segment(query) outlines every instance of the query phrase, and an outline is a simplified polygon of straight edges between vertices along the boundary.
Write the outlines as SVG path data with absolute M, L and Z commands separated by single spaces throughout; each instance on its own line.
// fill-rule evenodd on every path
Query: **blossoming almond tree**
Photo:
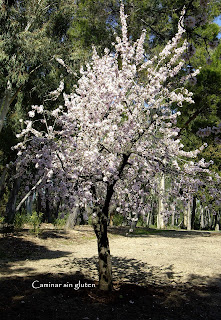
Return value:
M 176 36 L 170 41 L 159 55 L 150 60 L 145 55 L 143 48 L 145 31 L 135 43 L 130 42 L 127 35 L 126 15 L 121 5 L 122 38 L 116 37 L 115 53 L 106 50 L 101 58 L 94 47 L 92 62 L 81 70 L 81 76 L 72 94 L 64 95 L 65 107 L 60 106 L 51 113 L 45 111 L 43 106 L 33 106 L 29 114 L 30 120 L 26 121 L 26 127 L 20 135 L 24 140 L 16 146 L 18 150 L 17 175 L 22 176 L 26 183 L 25 192 L 29 194 L 36 189 L 40 195 L 44 205 L 46 200 L 61 202 L 69 210 L 75 206 L 89 205 L 93 211 L 93 223 L 98 242 L 100 290 L 109 290 L 112 286 L 111 258 L 107 233 L 107 225 L 110 205 L 115 202 L 119 212 L 135 220 L 138 212 L 144 215 L 147 211 L 149 198 L 153 189 L 159 193 L 159 181 L 161 174 L 172 177 L 171 194 L 178 197 L 181 187 L 183 200 L 187 199 L 190 191 L 199 187 L 201 183 L 200 176 L 209 177 L 207 165 L 203 160 L 201 164 L 189 161 L 201 151 L 185 152 L 177 136 L 178 130 L 175 126 L 177 114 L 171 112 L 170 106 L 173 102 L 182 105 L 183 101 L 193 103 L 190 92 L 180 86 L 176 88 L 173 83 L 185 62 L 181 59 L 187 45 L 181 36 L 184 32 L 181 17 Z M 138 77 L 141 72 L 145 72 L 146 80 L 143 84 Z M 171 208 L 166 208 L 165 213 L 170 212 Z

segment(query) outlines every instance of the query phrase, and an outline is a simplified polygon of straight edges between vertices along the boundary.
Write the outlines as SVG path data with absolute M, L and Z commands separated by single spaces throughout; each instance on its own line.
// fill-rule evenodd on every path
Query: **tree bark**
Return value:
M 204 211 L 204 209 L 202 205 L 201 204 L 200 211 L 200 229 L 202 229 L 202 231 L 205 227 Z
M 3 127 L 5 118 L 9 110 L 9 108 L 11 104 L 17 96 L 21 89 L 23 85 L 20 86 L 14 94 L 13 96 L 10 88 L 10 84 L 8 84 L 8 88 L 6 89 L 5 94 L 3 98 L 0 102 L 0 132 L 1 132 Z
M 104 203 L 102 210 L 99 206 L 94 208 L 94 214 L 95 218 L 93 220 L 94 230 L 97 237 L 98 246 L 99 264 L 99 289 L 106 291 L 110 291 L 112 288 L 112 269 L 110 251 L 109 247 L 109 243 L 107 233 L 107 225 L 110 205 L 111 199 L 114 192 L 114 187 L 119 178 L 120 178 L 129 158 L 130 153 L 126 154 L 123 154 L 123 158 L 118 171 L 119 177 L 110 184 L 107 184 L 106 195 Z M 96 199 L 96 190 L 95 186 L 91 187 Z
M 171 226 L 175 226 L 175 213 L 173 210 L 171 218 Z
M 146 222 L 146 223 L 148 229 L 150 224 L 151 218 L 150 220 L 152 212 L 153 211 L 149 210 L 147 215 Z
M 219 215 L 217 211 L 214 217 L 214 229 L 215 231 L 219 231 Z
M 27 215 L 30 216 L 32 215 L 32 208 L 34 197 L 34 195 L 35 194 L 31 195 L 27 198 L 26 203 L 26 207 Z
M 110 211 L 109 209 L 110 214 L 109 225 L 112 226 L 113 226 L 113 221 L 114 215 L 116 208 L 116 206 L 112 205 L 114 206 L 110 206 Z
M 192 211 L 191 222 L 191 228 L 194 229 L 195 218 L 196 212 L 196 197 L 194 194 L 193 199 Z
M 188 201 L 187 206 L 185 209 L 184 214 L 184 226 L 188 229 L 186 230 L 191 230 L 191 210 L 190 201 Z
M 210 228 L 211 220 L 209 209 L 204 209 L 204 215 L 205 219 L 204 217 L 205 224 L 204 228 L 206 229 Z
M 164 207 L 163 198 L 165 190 L 165 182 L 164 173 L 162 173 L 160 177 L 159 190 L 158 205 L 157 222 L 157 229 L 161 229 L 165 228 L 165 223 L 163 217 L 164 219 L 163 211 L 164 213 Z
M 4 169 L 1 175 L 0 180 L 0 198 L 3 196 L 5 188 L 5 182 L 6 178 L 7 168 L 4 168 Z
M 52 222 L 51 213 L 51 209 L 49 203 L 49 201 L 46 197 L 46 207 L 44 215 L 44 221 L 48 223 L 51 223 Z M 47 190 L 46 192 L 48 192 Z
M 97 216 L 94 220 L 93 223 L 94 229 L 97 239 L 98 246 L 99 266 L 99 288 L 102 290 L 106 291 L 110 291 L 112 288 L 112 268 L 109 244 L 107 233 L 107 218 L 105 214 L 105 212 L 101 211 L 97 212 Z
M 6 208 L 6 220 L 8 224 L 14 223 L 13 222 L 16 211 L 16 203 L 17 197 L 21 182 L 21 178 L 18 178 L 14 181 L 12 189 L 9 196 L 8 202 Z
M 76 226 L 78 215 L 79 217 L 80 210 L 78 206 L 77 206 L 73 208 L 71 213 L 69 214 L 66 224 L 65 228 L 66 227 L 67 229 L 71 229 L 74 228 L 75 224 Z

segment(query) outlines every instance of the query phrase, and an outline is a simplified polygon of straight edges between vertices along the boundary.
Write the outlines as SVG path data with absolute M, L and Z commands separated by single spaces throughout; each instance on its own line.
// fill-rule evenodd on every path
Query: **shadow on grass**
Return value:
M 1 318 L 5 320 L 10 319 L 34 320 L 41 319 L 71 319 L 78 320 L 82 319 L 89 320 L 131 320 L 137 319 L 172 320 L 205 319 L 210 320 L 219 319 L 221 310 L 220 305 L 220 291 L 219 286 L 221 278 L 207 279 L 206 285 L 202 286 L 179 284 L 173 285 L 165 283 L 145 283 L 141 284 L 131 283 L 122 280 L 114 283 L 114 287 L 112 292 L 103 292 L 98 289 L 98 282 L 92 280 L 81 272 L 78 272 L 71 275 L 62 275 L 42 274 L 23 278 L 17 277 L 0 281 L 1 292 L 0 303 L 0 310 Z M 115 264 L 121 262 L 121 268 L 136 269 L 139 273 L 139 262 L 121 259 L 121 261 L 113 260 Z M 46 284 L 61 285 L 56 288 L 48 287 L 42 287 L 38 289 L 34 289 L 32 285 L 35 280 L 40 281 L 35 286 Z M 78 290 L 74 290 L 79 282 L 81 286 Z M 83 259 L 77 263 L 84 264 Z M 89 288 L 88 284 L 97 286 Z M 89 263 L 95 262 L 89 259 Z
M 155 236 L 171 238 L 185 238 L 204 237 L 217 236 L 221 236 L 221 232 L 198 231 L 194 230 L 189 231 L 183 230 L 162 230 L 147 228 L 141 227 L 137 227 L 132 233 L 128 233 L 129 227 L 109 227 L 108 230 L 109 234 L 125 236 L 126 237 L 144 237 Z

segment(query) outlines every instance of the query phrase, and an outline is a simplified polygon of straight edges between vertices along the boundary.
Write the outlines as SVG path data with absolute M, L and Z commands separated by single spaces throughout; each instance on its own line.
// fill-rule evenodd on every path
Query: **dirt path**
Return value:
M 126 281 L 142 283 L 146 282 L 173 283 L 190 281 L 195 284 L 202 284 L 221 276 L 221 257 L 220 253 L 221 243 L 221 233 L 205 232 L 165 231 L 153 233 L 147 235 L 133 236 L 116 235 L 116 229 L 112 229 L 109 234 L 111 251 L 113 263 L 113 275 L 115 281 L 127 280 Z M 41 238 L 37 238 L 27 233 L 22 236 L 18 235 L 16 246 L 13 245 L 13 238 L 9 238 L 6 249 L 6 258 L 12 258 L 6 262 L 4 258 L 0 260 L 1 273 L 1 277 L 5 277 L 35 275 L 44 273 L 61 274 L 70 274 L 74 272 L 80 272 L 96 280 L 98 279 L 97 264 L 97 243 L 92 228 L 87 226 L 83 226 L 69 232 L 61 231 L 48 230 L 43 233 Z M 22 251 L 25 246 L 27 250 Z
M 92 229 L 88 226 L 78 227 L 69 232 L 54 230 L 48 225 L 43 225 L 44 230 L 39 238 L 32 235 L 27 231 L 12 235 L 4 236 L 0 234 L 0 311 L 1 319 L 6 320 L 12 319 L 35 320 L 53 319 L 58 320 L 130 320 L 134 319 L 147 320 L 184 320 L 201 319 L 214 320 L 220 318 L 221 310 L 221 257 L 220 253 L 221 243 L 221 233 L 206 232 L 164 231 L 149 231 L 144 234 L 125 236 L 126 230 L 119 228 L 110 229 L 109 235 L 112 258 L 114 287 L 112 291 L 106 294 L 100 291 L 97 286 L 93 288 L 83 288 L 76 290 L 71 287 L 64 287 L 63 284 L 84 283 L 98 284 L 97 257 L 97 243 Z M 37 290 L 31 286 L 36 280 L 43 284 L 47 283 L 51 284 L 57 283 L 63 287 L 59 288 L 42 287 Z

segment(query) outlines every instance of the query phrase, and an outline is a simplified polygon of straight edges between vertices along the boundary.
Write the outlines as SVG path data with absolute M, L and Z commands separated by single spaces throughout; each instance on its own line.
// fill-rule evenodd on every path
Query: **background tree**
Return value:
M 182 9 L 186 6 L 186 17 L 193 15 L 195 23 L 191 29 L 187 23 L 187 37 L 195 41 L 201 39 L 203 28 L 207 28 L 214 18 L 220 14 L 221 8 L 221 1 L 211 1 L 208 3 L 205 1 L 170 1 L 128 0 L 124 0 L 125 11 L 128 16 L 128 35 L 134 40 L 138 38 L 144 28 L 146 31 L 146 38 L 144 46 L 147 54 L 153 55 L 161 50 L 168 40 L 174 36 L 177 30 L 177 25 Z M 114 32 L 119 33 L 120 27 L 120 23 L 119 10 L 121 1 L 117 0 L 100 0 L 95 2 L 91 0 L 86 0 L 82 1 L 78 1 L 73 17 L 72 23 L 68 33 L 73 40 L 73 54 L 82 57 L 81 60 L 87 59 L 92 54 L 91 47 L 95 44 L 100 54 L 106 48 L 113 49 L 112 41 L 114 40 Z M 206 39 L 204 34 L 204 41 Z
M 28 1 L 23 0 L 19 1 L 1 1 L 0 22 L 1 31 L 0 44 L 0 137 L 0 151 L 1 157 L 0 161 L 1 187 L 9 197 L 8 207 L 8 211 L 13 212 L 16 207 L 12 204 L 16 201 L 11 201 L 19 189 L 9 181 L 14 172 L 9 172 L 5 175 L 6 169 L 6 164 L 15 160 L 16 155 L 11 149 L 16 140 L 16 133 L 21 130 L 23 124 L 19 122 L 19 118 L 24 118 L 33 105 L 44 102 L 48 109 L 54 108 L 53 97 L 49 93 L 58 87 L 60 81 L 64 78 L 68 79 L 65 83 L 65 90 L 68 92 L 74 78 L 69 76 L 64 67 L 55 59 L 58 57 L 65 60 L 71 67 L 70 52 L 72 49 L 72 45 L 67 35 L 67 31 L 70 26 L 72 15 L 75 5 L 73 1 L 60 1 L 44 0 L 38 1 L 34 0 Z M 55 103 L 59 104 L 59 100 Z

